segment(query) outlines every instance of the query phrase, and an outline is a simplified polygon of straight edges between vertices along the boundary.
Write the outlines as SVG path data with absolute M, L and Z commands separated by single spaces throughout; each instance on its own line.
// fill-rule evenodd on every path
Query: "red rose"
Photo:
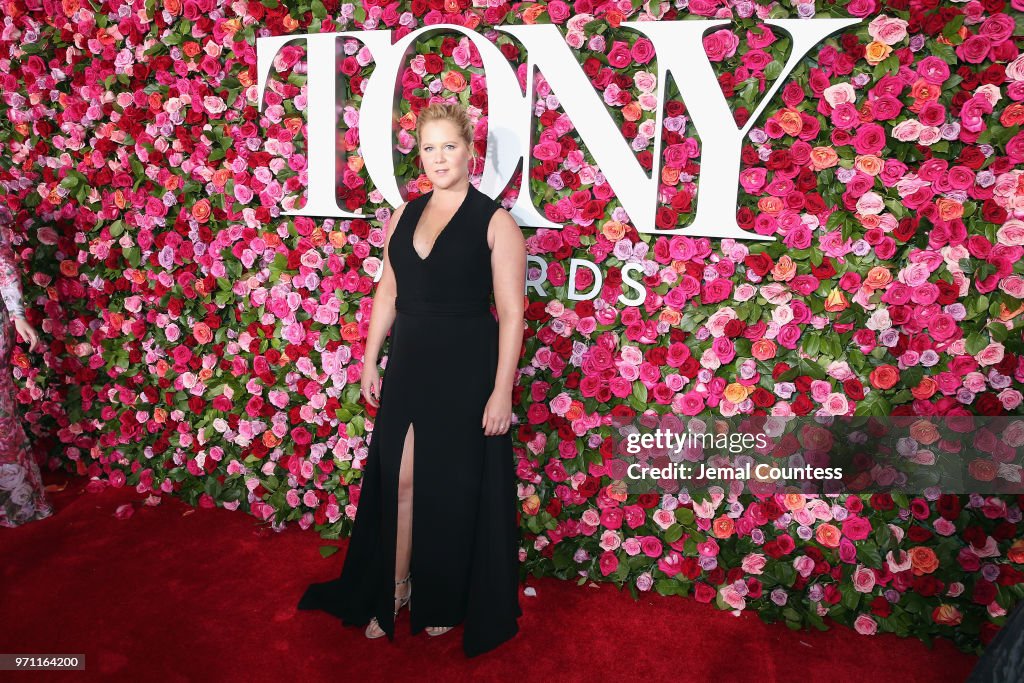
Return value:
M 696 601 L 704 603 L 710 603 L 716 597 L 716 590 L 712 587 L 702 582 L 697 582 L 694 587 L 694 597 Z
M 872 509 L 883 511 L 893 510 L 894 504 L 891 495 L 887 493 L 877 493 L 872 495 L 869 501 Z
M 859 380 L 855 378 L 851 378 L 843 381 L 843 388 L 846 395 L 851 399 L 859 401 L 864 399 L 865 395 L 863 390 L 863 386 Z
M 757 254 L 751 254 L 744 258 L 745 266 L 761 278 L 770 271 L 774 264 L 772 259 L 767 253 L 761 253 Z
M 886 390 L 892 388 L 897 382 L 899 378 L 899 372 L 897 368 L 889 364 L 885 364 L 877 367 L 870 373 L 869 378 L 874 387 L 881 390 Z
M 979 579 L 974 588 L 972 599 L 974 603 L 982 605 L 988 605 L 996 598 L 997 590 L 994 584 L 984 579 Z
M 873 614 L 880 617 L 885 618 L 891 615 L 892 611 L 891 605 L 887 599 L 882 596 L 877 596 L 871 601 L 870 608 Z

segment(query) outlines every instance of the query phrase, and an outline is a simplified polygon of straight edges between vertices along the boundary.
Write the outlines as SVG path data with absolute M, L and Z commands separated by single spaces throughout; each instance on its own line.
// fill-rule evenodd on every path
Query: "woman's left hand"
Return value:
M 29 351 L 34 352 L 40 344 L 38 334 L 34 327 L 24 319 L 14 318 L 14 327 L 24 340 L 29 343 Z
M 511 424 L 511 392 L 495 391 L 491 395 L 486 405 L 483 416 L 482 425 L 487 436 L 498 435 L 507 432 Z

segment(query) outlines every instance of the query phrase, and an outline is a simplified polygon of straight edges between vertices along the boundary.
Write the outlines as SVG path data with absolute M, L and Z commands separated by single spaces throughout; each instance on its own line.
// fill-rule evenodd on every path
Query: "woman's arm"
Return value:
M 502 392 L 511 396 L 522 344 L 525 309 L 526 243 L 521 229 L 508 211 L 500 207 L 492 217 L 489 227 L 493 232 L 493 243 L 491 257 L 494 297 L 499 319 L 499 354 L 494 393 Z
M 389 251 L 390 240 L 405 208 L 408 203 L 403 203 L 392 215 L 388 224 L 382 263 L 383 272 L 374 294 L 373 303 L 364 358 L 364 364 L 371 364 L 376 367 L 384 340 L 396 317 L 395 303 L 397 294 L 397 289 L 393 271 L 390 264 Z
M 5 228 L 0 228 L 0 294 L 6 307 L 12 318 L 25 320 L 25 314 L 22 301 L 22 292 L 19 272 L 17 267 L 13 250 L 7 237 Z

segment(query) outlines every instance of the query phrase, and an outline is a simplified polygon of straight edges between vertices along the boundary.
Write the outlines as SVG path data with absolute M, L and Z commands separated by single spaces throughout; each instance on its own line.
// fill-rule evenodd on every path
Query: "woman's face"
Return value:
M 460 183 L 468 176 L 468 162 L 472 152 L 455 125 L 448 120 L 436 120 L 425 124 L 420 132 L 419 151 L 421 162 L 429 180 L 436 186 L 447 188 Z

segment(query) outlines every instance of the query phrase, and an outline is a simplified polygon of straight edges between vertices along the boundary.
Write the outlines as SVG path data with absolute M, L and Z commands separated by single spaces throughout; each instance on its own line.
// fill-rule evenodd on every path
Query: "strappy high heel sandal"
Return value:
M 374 639 L 386 635 L 385 631 L 381 628 L 376 617 L 371 620 L 365 632 L 366 638 Z M 411 596 L 411 586 L 410 584 L 405 596 L 400 598 L 396 596 L 395 600 L 399 602 L 394 611 L 394 618 L 397 619 L 399 611 L 409 603 Z M 411 573 L 401 580 L 395 581 L 396 588 L 401 585 L 409 583 L 411 577 Z

